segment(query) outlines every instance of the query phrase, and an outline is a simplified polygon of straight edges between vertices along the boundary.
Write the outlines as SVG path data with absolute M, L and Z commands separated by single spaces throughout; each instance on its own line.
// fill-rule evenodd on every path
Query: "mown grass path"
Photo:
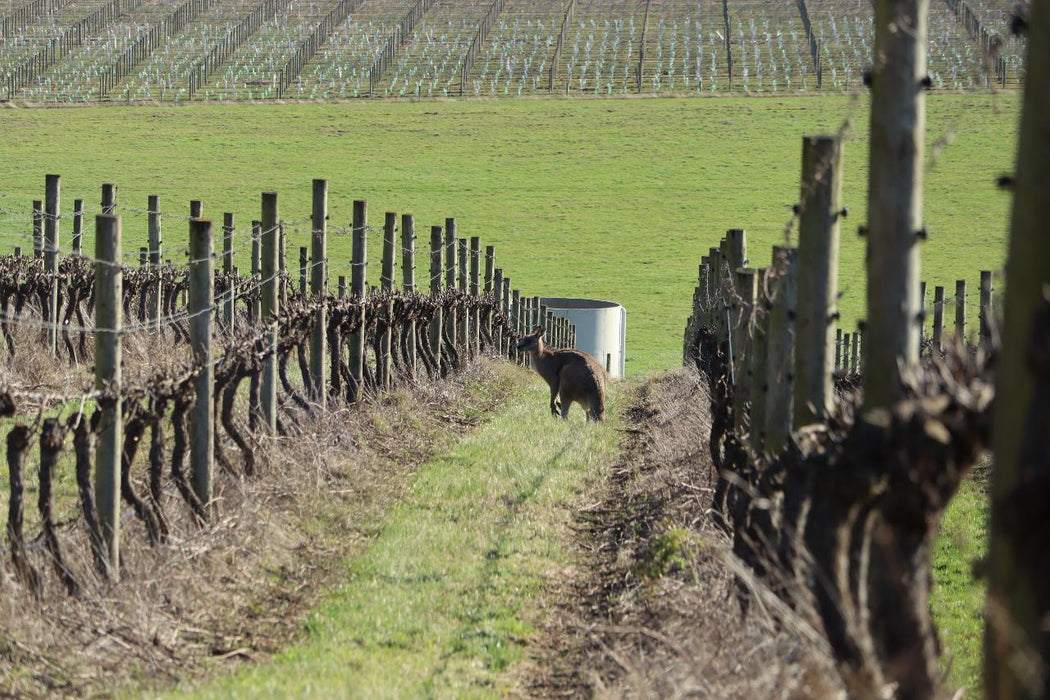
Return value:
M 536 381 L 527 390 L 508 397 L 506 406 L 488 423 L 448 453 L 423 465 L 402 504 L 392 510 L 371 549 L 348 562 L 346 582 L 309 616 L 304 640 L 262 665 L 187 691 L 198 697 L 263 696 L 418 697 L 491 695 L 510 689 L 512 681 L 506 669 L 519 657 L 532 631 L 533 606 L 542 593 L 545 574 L 572 563 L 572 543 L 568 529 L 573 505 L 614 459 L 618 442 L 613 408 L 605 425 L 586 424 L 576 408 L 568 423 L 552 419 L 547 412 L 546 390 Z

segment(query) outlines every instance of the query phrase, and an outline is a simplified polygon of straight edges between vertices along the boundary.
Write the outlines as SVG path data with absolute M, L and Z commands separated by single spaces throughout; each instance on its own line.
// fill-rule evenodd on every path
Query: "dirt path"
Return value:
M 778 622 L 757 595 L 747 616 L 741 613 L 729 542 L 707 517 L 715 481 L 706 439 L 710 432 L 706 385 L 693 375 L 674 373 L 651 378 L 632 397 L 622 419 L 627 436 L 619 461 L 591 503 L 576 514 L 578 564 L 550 584 L 552 604 L 543 612 L 542 633 L 532 646 L 529 661 L 520 668 L 522 689 L 528 696 L 664 696 L 693 695 L 704 697 L 825 697 L 837 692 L 838 678 L 825 653 L 801 621 Z

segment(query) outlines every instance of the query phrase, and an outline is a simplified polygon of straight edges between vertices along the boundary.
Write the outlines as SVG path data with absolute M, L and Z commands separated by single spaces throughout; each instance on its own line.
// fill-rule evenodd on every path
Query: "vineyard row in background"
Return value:
M 869 65 L 874 29 L 870 0 L 797 0 L 793 3 L 753 0 L 626 2 L 619 0 L 544 2 L 537 0 L 318 0 L 306 4 L 279 0 L 189 0 L 177 5 L 157 0 L 33 0 L 0 18 L 0 88 L 8 100 L 42 102 L 333 99 L 361 97 L 512 96 L 525 94 L 724 93 L 782 93 L 857 90 Z M 931 4 L 928 55 L 930 88 L 952 90 L 1019 87 L 1023 80 L 1023 39 L 1014 35 L 1013 0 L 936 0 Z
M 53 396 L 30 388 L 7 386 L 0 394 L 0 415 L 19 418 L 6 437 L 10 485 L 7 533 L 15 578 L 38 597 L 45 593 L 47 568 L 74 595 L 90 580 L 119 578 L 122 501 L 130 507 L 152 545 L 169 540 L 172 519 L 165 492 L 169 480 L 198 526 L 214 516 L 213 464 L 232 478 L 255 477 L 274 436 L 292 434 L 301 418 L 338 405 L 353 405 L 409 382 L 446 377 L 483 353 L 523 361 L 514 342 L 526 329 L 543 322 L 554 344 L 573 345 L 576 330 L 533 297 L 524 297 L 496 264 L 493 246 L 481 251 L 480 238 L 458 239 L 454 218 L 430 229 L 429 286 L 415 278 L 415 223 L 409 215 L 385 214 L 380 287 L 367 288 L 367 203 L 354 202 L 352 276 L 348 290 L 342 279 L 338 296 L 328 294 L 327 181 L 314 181 L 311 252 L 301 255 L 298 285 L 282 265 L 285 259 L 276 194 L 263 194 L 261 219 L 253 224 L 253 275 L 242 275 L 231 265 L 235 228 L 230 214 L 223 229 L 222 272 L 215 271 L 211 220 L 188 217 L 190 259 L 185 266 L 162 265 L 161 217 L 155 196 L 150 198 L 150 246 L 138 268 L 121 263 L 122 223 L 113 185 L 104 186 L 101 212 L 95 218 L 95 257 L 80 251 L 81 225 L 75 224 L 72 255 L 59 257 L 60 179 L 48 175 L 39 237 L 33 237 L 37 255 L 0 257 L 0 326 L 10 357 L 39 349 L 19 346 L 15 338 L 45 343 L 49 352 L 73 365 L 94 361 L 95 387 L 70 396 Z M 135 368 L 140 378 L 125 382 L 121 343 L 132 334 L 185 346 L 193 361 L 171 367 Z M 39 436 L 39 511 L 44 551 L 32 558 L 24 530 L 27 452 Z M 70 434 L 75 455 L 78 517 L 57 519 L 53 496 L 56 464 Z M 92 565 L 79 567 L 63 555 L 58 522 L 90 544 Z M 400 248 L 402 285 L 396 290 L 395 267 Z M 247 397 L 247 427 L 235 406 Z M 147 457 L 136 460 L 140 445 L 149 444 Z

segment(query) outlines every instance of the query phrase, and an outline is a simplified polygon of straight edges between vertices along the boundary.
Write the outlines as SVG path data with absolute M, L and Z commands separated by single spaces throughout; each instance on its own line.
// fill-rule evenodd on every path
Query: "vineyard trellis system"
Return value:
M 44 595 L 47 578 L 27 553 L 24 526 L 27 454 L 39 436 L 39 512 L 47 563 L 70 596 L 85 585 L 65 562 L 52 503 L 55 464 L 70 434 L 75 454 L 79 521 L 73 530 L 86 530 L 97 576 L 119 579 L 121 502 L 126 503 L 154 546 L 169 540 L 172 520 L 164 489 L 170 484 L 196 524 L 205 524 L 216 511 L 211 488 L 213 463 L 233 478 L 255 478 L 265 457 L 258 450 L 267 437 L 293 434 L 301 418 L 333 405 L 353 405 L 419 379 L 448 377 L 482 353 L 524 362 L 514 346 L 518 336 L 537 322 L 546 322 L 556 344 L 573 345 L 576 331 L 569 323 L 520 293 L 496 263 L 494 246 L 481 250 L 480 238 L 458 239 L 454 218 L 431 229 L 429 290 L 415 280 L 415 224 L 413 215 L 398 216 L 387 212 L 383 227 L 382 271 L 379 288 L 366 288 L 367 203 L 354 204 L 352 277 L 349 295 L 341 277 L 338 296 L 327 293 L 327 182 L 315 181 L 310 254 L 301 248 L 298 284 L 285 265 L 283 223 L 277 217 L 277 194 L 263 194 L 262 220 L 253 222 L 253 274 L 243 275 L 232 265 L 235 228 L 232 214 L 224 217 L 220 271 L 215 271 L 212 221 L 190 217 L 190 260 L 184 267 L 161 263 L 158 197 L 149 197 L 151 248 L 142 250 L 138 268 L 122 264 L 120 211 L 113 185 L 103 187 L 103 205 L 96 217 L 95 256 L 81 252 L 83 202 L 77 199 L 74 214 L 74 253 L 59 259 L 57 224 L 59 178 L 47 177 L 47 212 L 33 212 L 35 256 L 0 256 L 0 328 L 8 356 L 37 351 L 15 341 L 41 333 L 54 337 L 53 354 L 74 365 L 94 360 L 96 387 L 71 396 L 48 396 L 8 386 L 0 388 L 0 417 L 20 417 L 6 438 L 10 486 L 7 532 L 15 577 L 36 596 Z M 130 383 L 122 380 L 121 339 L 130 334 L 153 334 L 190 351 L 193 360 L 184 366 L 157 369 Z M 235 419 L 235 405 L 247 398 L 247 427 Z M 397 248 L 401 248 L 403 283 L 398 290 L 394 280 Z M 145 448 L 146 475 L 137 476 L 139 446 Z M 47 415 L 71 407 L 75 408 L 65 419 Z M 29 425 L 21 421 L 35 409 L 39 415 Z M 17 326 L 30 329 L 30 335 L 12 333 Z
M 999 697 L 1037 697 L 1048 691 L 1050 648 L 1033 623 L 1050 612 L 1046 563 L 1037 563 L 1035 541 L 1046 534 L 1044 509 L 1050 463 L 1045 432 L 1050 428 L 1050 296 L 1045 235 L 1047 156 L 1047 78 L 1026 88 L 1003 316 L 993 312 L 991 271 L 981 271 L 978 343 L 966 343 L 967 283 L 957 280 L 954 301 L 941 285 L 934 288 L 932 336 L 925 338 L 926 286 L 918 280 L 918 246 L 928 233 L 921 226 L 923 94 L 915 89 L 925 72 L 925 36 L 915 23 L 901 33 L 899 22 L 913 22 L 926 6 L 917 2 L 876 2 L 876 49 L 885 60 L 871 76 L 873 136 L 871 143 L 867 243 L 869 321 L 855 334 L 843 334 L 837 323 L 838 239 L 848 211 L 842 204 L 841 136 L 803 138 L 801 195 L 794 209 L 798 244 L 774 246 L 769 268 L 750 267 L 744 230 L 732 230 L 702 260 L 684 340 L 684 364 L 697 368 L 709 383 L 712 417 L 710 452 L 718 474 L 713 513 L 732 539 L 733 551 L 768 587 L 741 584 L 740 599 L 746 610 L 754 594 L 779 596 L 783 613 L 823 632 L 850 696 L 932 697 L 938 695 L 940 646 L 929 607 L 933 545 L 944 510 L 980 455 L 994 448 L 991 551 L 985 670 L 990 694 Z M 1040 35 L 1030 34 L 1029 67 L 1047 68 L 1050 51 L 1050 6 L 1041 3 Z M 956 341 L 946 339 L 945 309 L 954 302 Z M 1022 654 L 1029 666 L 1016 667 Z

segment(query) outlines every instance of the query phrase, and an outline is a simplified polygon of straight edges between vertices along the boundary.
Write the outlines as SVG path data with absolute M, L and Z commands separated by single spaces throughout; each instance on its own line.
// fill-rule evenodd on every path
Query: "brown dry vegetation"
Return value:
M 159 688 L 179 678 L 196 678 L 265 657 L 300 634 L 302 615 L 340 576 L 342 560 L 367 546 L 388 506 L 397 500 L 418 466 L 482 420 L 525 375 L 503 365 L 479 363 L 448 381 L 400 390 L 357 409 L 332 411 L 288 422 L 294 435 L 265 448 L 267 465 L 250 482 L 217 472 L 218 507 L 210 524 L 196 529 L 173 488 L 165 497 L 172 535 L 167 543 L 151 548 L 141 523 L 125 507 L 122 582 L 108 586 L 95 576 L 84 530 L 72 499 L 58 504 L 62 543 L 68 563 L 82 585 L 79 597 L 66 596 L 41 547 L 29 544 L 32 563 L 45 579 L 43 598 L 38 602 L 11 577 L 6 564 L 0 564 L 0 695 L 36 696 L 109 694 L 122 687 Z M 37 354 L 19 353 L 10 363 L 3 380 L 28 391 L 36 387 L 45 393 L 72 393 L 91 383 L 85 369 L 72 371 Z M 130 368 L 179 361 L 177 350 L 131 339 L 124 358 Z M 68 446 L 58 466 L 59 479 L 69 479 L 72 463 Z M 141 454 L 134 468 L 136 487 L 141 490 L 145 458 Z M 27 533 L 34 536 L 39 526 L 27 502 Z M 32 347 L 34 339 L 26 337 L 17 347 Z M 238 452 L 231 443 L 225 450 L 231 456 Z
M 523 686 L 529 695 L 634 697 L 696 695 L 704 697 L 825 697 L 841 694 L 841 685 L 822 636 L 787 609 L 733 557 L 729 540 L 709 519 L 714 481 L 707 443 L 710 431 L 709 400 L 705 383 L 696 374 L 674 373 L 651 379 L 634 394 L 624 424 L 629 426 L 621 460 L 593 502 L 578 513 L 580 565 L 554 582 L 551 598 L 557 601 L 541 613 L 543 634 L 523 672 Z M 742 584 L 736 575 L 747 577 L 751 610 L 744 615 L 737 599 Z

